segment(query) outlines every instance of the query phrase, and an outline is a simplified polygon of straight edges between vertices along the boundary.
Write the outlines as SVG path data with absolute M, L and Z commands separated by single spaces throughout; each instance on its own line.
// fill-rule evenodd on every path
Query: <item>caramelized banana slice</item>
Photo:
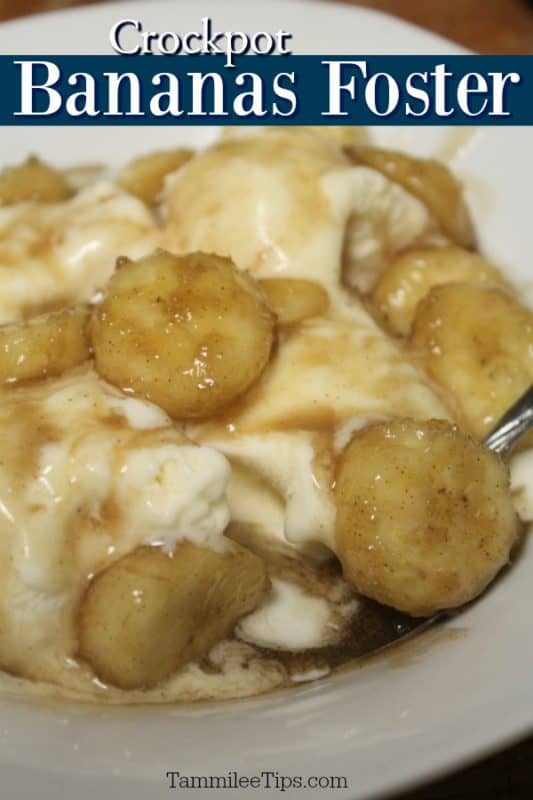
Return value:
M 402 335 L 409 333 L 417 304 L 429 291 L 433 286 L 449 283 L 469 281 L 504 285 L 504 279 L 496 268 L 478 254 L 458 247 L 423 247 L 409 250 L 397 257 L 380 278 L 373 292 L 372 298 L 393 332 Z
M 400 152 L 372 147 L 354 147 L 346 147 L 346 151 L 355 163 L 363 164 L 380 172 L 390 180 L 395 181 L 422 201 L 438 221 L 444 234 L 457 244 L 466 248 L 472 248 L 475 244 L 475 235 L 470 215 L 464 200 L 462 186 L 449 169 L 442 163 L 433 159 L 419 159 Z
M 426 368 L 430 376 L 456 397 L 464 422 L 471 433 L 480 438 L 484 437 L 508 408 L 514 403 L 533 381 L 533 314 L 501 288 L 471 284 L 458 283 L 434 287 L 417 308 L 411 334 L 411 344 L 422 353 Z
M 435 420 L 423 422 L 402 418 L 370 426 L 356 433 L 341 458 L 335 490 L 337 508 L 336 545 L 346 578 L 358 592 L 414 616 L 429 616 L 442 609 L 455 608 L 475 598 L 507 562 L 519 530 L 510 492 L 508 473 L 500 458 L 447 423 Z
M 5 325 L 0 327 L 0 383 L 9 384 L 59 375 L 66 370 L 88 359 L 90 355 L 88 331 L 89 312 L 87 306 L 77 306 L 61 311 L 40 315 L 26 322 Z
M 125 689 L 147 688 L 164 679 L 189 661 L 204 655 L 218 642 L 230 634 L 237 620 L 254 609 L 269 583 L 262 560 L 238 544 L 228 543 L 227 551 L 219 552 L 183 540 L 171 556 L 155 546 L 139 548 L 96 576 L 83 597 L 79 619 L 79 653 L 93 668 L 101 680 Z
M 192 157 L 193 151 L 183 148 L 156 151 L 137 158 L 133 160 L 123 168 L 118 177 L 118 184 L 126 191 L 136 196 L 149 205 L 156 204 L 163 188 L 165 176 L 176 171 Z
M 320 315 L 326 312 L 329 306 L 329 298 L 325 289 L 320 285 L 314 282 L 301 279 L 272 278 L 260 281 L 261 287 L 271 308 L 275 313 L 280 324 L 285 325 L 295 324 L 311 317 Z
M 12 205 L 26 201 L 59 202 L 66 199 L 72 194 L 68 182 L 62 173 L 48 166 L 35 157 L 31 157 L 19 165 L 5 168 L 0 174 L 0 205 Z
M 274 319 L 257 284 L 247 274 L 237 270 L 229 259 L 200 253 L 179 257 L 161 251 L 136 263 L 128 262 L 119 268 L 109 283 L 103 301 L 96 311 L 91 327 L 97 369 L 103 377 L 120 388 L 138 393 L 153 401 L 175 418 L 198 418 L 212 416 L 245 392 L 258 377 L 268 362 L 273 341 Z

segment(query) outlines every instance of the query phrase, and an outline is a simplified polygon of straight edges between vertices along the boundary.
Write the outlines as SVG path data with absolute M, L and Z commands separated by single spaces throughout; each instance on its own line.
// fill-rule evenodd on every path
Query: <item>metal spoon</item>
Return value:
M 487 448 L 501 454 L 507 454 L 524 434 L 530 429 L 533 424 L 533 384 L 519 399 L 500 420 L 492 431 L 486 438 L 484 443 Z

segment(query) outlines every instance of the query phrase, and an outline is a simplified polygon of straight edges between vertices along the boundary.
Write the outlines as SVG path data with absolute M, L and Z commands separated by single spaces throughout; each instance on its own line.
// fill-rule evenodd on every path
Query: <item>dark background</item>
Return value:
M 347 3 L 382 10 L 431 30 L 475 51 L 482 53 L 514 54 L 533 53 L 533 2 L 526 0 L 343 0 Z M 485 760 L 419 790 L 398 796 L 395 800 L 533 800 L 533 737 Z M 103 2 L 107 0 L 0 0 L 0 21 L 42 11 Z

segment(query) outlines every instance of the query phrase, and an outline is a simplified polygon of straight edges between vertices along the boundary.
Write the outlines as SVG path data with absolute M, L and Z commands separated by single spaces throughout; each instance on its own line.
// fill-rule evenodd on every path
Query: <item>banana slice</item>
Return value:
M 172 149 L 155 151 L 133 160 L 123 168 L 118 177 L 118 184 L 126 191 L 134 195 L 149 205 L 156 205 L 163 188 L 164 180 L 167 175 L 176 171 L 193 156 L 193 151 L 185 148 Z
M 328 294 L 322 286 L 314 282 L 301 279 L 263 279 L 260 284 L 268 303 L 277 316 L 278 322 L 282 325 L 288 325 L 295 324 L 311 317 L 323 314 L 328 310 L 329 304 Z
M 519 529 L 510 491 L 508 473 L 500 458 L 446 422 L 433 420 L 428 423 L 401 418 L 371 426 L 357 432 L 341 457 L 335 490 L 337 508 L 336 535 L 337 550 L 346 578 L 358 592 L 414 616 L 429 616 L 440 610 L 458 607 L 478 596 L 508 560 Z
M 88 335 L 89 309 L 85 306 L 77 306 L 62 311 L 41 315 L 26 322 L 0 326 L 0 383 L 8 384 L 60 375 L 64 371 L 90 358 L 90 347 Z
M 452 394 L 457 400 L 464 423 L 472 434 L 482 439 L 510 406 L 514 403 L 533 381 L 533 314 L 502 288 L 472 284 L 458 283 L 434 287 L 417 308 L 411 334 L 411 344 L 421 352 L 427 370 L 432 378 Z
M 266 570 L 262 560 L 241 546 L 228 542 L 227 549 L 221 553 L 183 540 L 171 555 L 154 546 L 139 548 L 96 576 L 83 597 L 79 617 L 79 655 L 89 662 L 101 680 L 125 689 L 146 688 L 160 682 L 189 661 L 204 655 L 217 643 L 228 636 L 239 618 L 255 609 L 268 586 Z
M 372 299 L 384 317 L 391 331 L 404 336 L 408 335 L 418 302 L 436 285 L 468 281 L 504 285 L 504 279 L 497 269 L 479 254 L 456 247 L 426 247 L 409 250 L 397 257 L 381 277 L 373 290 Z
M 22 164 L 4 169 L 0 174 L 0 205 L 12 205 L 28 201 L 35 201 L 52 203 L 62 201 L 68 198 L 71 192 L 68 182 L 62 173 L 48 166 L 35 157 L 30 157 Z
M 372 147 L 347 147 L 346 151 L 355 163 L 363 164 L 382 173 L 390 180 L 398 183 L 424 203 L 438 221 L 444 234 L 455 243 L 466 248 L 475 247 L 475 233 L 469 212 L 464 200 L 462 186 L 449 169 L 442 163 L 433 159 L 419 159 L 400 152 Z
M 136 392 L 155 402 L 174 418 L 208 417 L 221 410 L 244 393 L 259 376 L 268 362 L 273 342 L 275 318 L 266 304 L 258 286 L 247 274 L 237 271 L 230 260 L 200 253 L 179 257 L 161 251 L 141 261 L 124 263 L 109 282 L 104 298 L 93 318 L 91 329 L 97 370 L 109 382 L 123 389 Z

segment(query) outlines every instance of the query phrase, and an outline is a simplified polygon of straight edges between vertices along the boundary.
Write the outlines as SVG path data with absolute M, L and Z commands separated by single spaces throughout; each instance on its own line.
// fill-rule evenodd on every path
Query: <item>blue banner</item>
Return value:
M 533 125 L 533 56 L 415 56 L 303 55 L 240 56 L 229 66 L 222 55 L 178 56 L 0 56 L 0 126 L 19 125 L 305 125 Z

